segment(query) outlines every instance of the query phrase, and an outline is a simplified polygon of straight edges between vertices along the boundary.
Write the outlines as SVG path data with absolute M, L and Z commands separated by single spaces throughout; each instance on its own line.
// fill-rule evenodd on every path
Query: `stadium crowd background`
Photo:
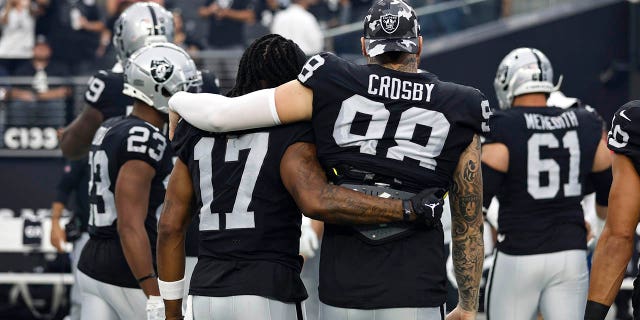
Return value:
M 11 126 L 63 127 L 82 109 L 81 95 L 88 76 L 100 69 L 111 69 L 115 60 L 115 52 L 111 42 L 114 23 L 120 12 L 135 0 L 1 0 L 0 5 L 0 101 L 6 102 L 6 108 L 0 111 L 0 132 Z M 237 64 L 242 49 L 256 38 L 269 33 L 278 33 L 295 40 L 309 56 L 322 51 L 333 51 L 352 60 L 359 58 L 359 47 L 352 44 L 360 38 L 361 20 L 373 0 L 156 0 L 174 14 L 176 29 L 176 43 L 189 51 L 200 66 L 215 72 L 220 79 L 223 93 L 232 86 Z M 414 0 L 409 3 L 423 13 L 420 19 L 422 33 L 426 39 L 434 38 L 505 17 L 525 13 L 569 0 L 476 0 L 472 1 L 452 0 Z M 16 149 L 15 144 L 0 139 L 0 148 Z

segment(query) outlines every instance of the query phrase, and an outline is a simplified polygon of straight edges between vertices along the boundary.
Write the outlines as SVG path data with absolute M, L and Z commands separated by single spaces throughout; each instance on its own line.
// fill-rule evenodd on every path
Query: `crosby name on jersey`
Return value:
M 431 95 L 435 85 L 434 83 L 425 83 L 406 81 L 395 77 L 387 76 L 381 76 L 377 74 L 371 74 L 369 77 L 369 83 L 367 92 L 372 95 L 377 95 L 389 99 L 397 100 L 399 99 L 415 101 L 422 101 L 423 97 L 427 103 L 431 101 Z

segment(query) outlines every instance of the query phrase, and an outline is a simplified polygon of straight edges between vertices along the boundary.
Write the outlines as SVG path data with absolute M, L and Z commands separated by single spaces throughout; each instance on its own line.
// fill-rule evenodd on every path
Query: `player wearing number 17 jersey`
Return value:
M 296 80 L 282 85 L 273 90 L 262 90 L 237 98 L 208 95 L 178 94 L 171 99 L 170 106 L 194 126 L 211 131 L 227 131 L 311 120 L 315 136 L 319 160 L 336 183 L 365 192 L 383 191 L 389 196 L 405 198 L 423 189 L 432 187 L 450 191 L 452 207 L 454 263 L 460 290 L 460 306 L 450 315 L 451 319 L 475 319 L 483 256 L 482 232 L 480 155 L 478 134 L 488 131 L 489 105 L 480 91 L 472 88 L 441 81 L 432 73 L 417 73 L 417 62 L 423 45 L 414 10 L 401 0 L 381 0 L 374 3 L 364 22 L 363 52 L 369 60 L 369 65 L 355 65 L 328 53 L 311 57 Z M 321 252 L 320 283 L 320 319 L 443 319 L 443 305 L 446 297 L 446 281 L 442 227 L 438 215 L 429 213 L 430 221 L 427 225 L 394 224 L 350 227 L 326 223 Z
M 145 319 L 155 319 L 149 311 L 163 312 L 155 275 L 155 248 L 159 210 L 164 198 L 165 189 L 164 182 L 172 168 L 172 152 L 162 128 L 166 122 L 167 102 L 170 94 L 202 85 L 200 75 L 189 55 L 177 46 L 166 43 L 148 46 L 132 55 L 125 68 L 126 83 L 124 93 L 135 99 L 133 111 L 131 115 L 102 127 L 95 136 L 90 154 L 90 162 L 92 170 L 90 185 L 90 215 L 89 225 L 90 239 L 82 252 L 79 264 L 79 283 L 83 293 L 82 319 L 114 320 Z M 156 299 L 146 299 L 157 295 Z
M 534 320 L 540 311 L 545 319 L 582 320 L 588 284 L 586 253 L 586 229 L 581 203 L 588 180 L 592 180 L 599 198 L 607 199 L 610 183 L 610 157 L 602 137 L 602 121 L 591 108 L 569 108 L 547 107 L 547 96 L 555 90 L 551 65 L 546 56 L 538 50 L 530 48 L 519 48 L 508 54 L 499 66 L 494 84 L 502 110 L 496 112 L 492 121 L 492 129 L 483 147 L 482 159 L 486 205 L 495 194 L 500 202 L 498 221 L 497 251 L 487 288 L 486 307 L 488 318 L 494 320 Z

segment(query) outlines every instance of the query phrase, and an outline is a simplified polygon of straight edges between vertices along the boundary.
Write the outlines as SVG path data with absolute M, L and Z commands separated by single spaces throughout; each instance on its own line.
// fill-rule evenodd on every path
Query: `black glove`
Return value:
M 82 232 L 80 228 L 80 222 L 75 216 L 65 225 L 65 229 L 66 241 L 70 242 L 74 242 L 80 238 L 82 234 Z
M 407 200 L 403 200 L 403 206 L 406 210 L 410 208 L 417 217 L 417 222 L 423 223 L 429 227 L 434 227 L 440 224 L 440 220 L 442 216 L 444 203 L 444 197 L 446 193 L 446 190 L 439 188 L 427 188 L 414 196 Z

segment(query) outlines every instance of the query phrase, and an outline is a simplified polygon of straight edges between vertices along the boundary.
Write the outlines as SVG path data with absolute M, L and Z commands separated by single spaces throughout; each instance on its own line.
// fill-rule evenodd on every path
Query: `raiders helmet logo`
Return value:
M 175 67 L 169 62 L 165 59 L 162 60 L 152 60 L 150 69 L 151 75 L 154 80 L 159 83 L 163 83 L 167 81 L 171 76 Z
M 399 26 L 399 19 L 397 15 L 388 14 L 380 16 L 380 20 L 382 28 L 386 33 L 391 34 L 397 30 Z

